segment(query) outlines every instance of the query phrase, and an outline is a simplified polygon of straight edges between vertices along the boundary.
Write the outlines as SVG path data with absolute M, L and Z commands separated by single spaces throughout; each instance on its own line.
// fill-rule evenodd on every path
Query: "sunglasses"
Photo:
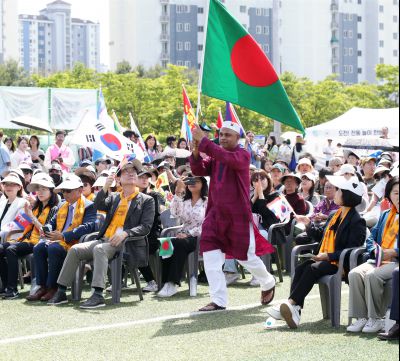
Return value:
M 69 194 L 73 192 L 75 190 L 70 190 L 64 189 L 64 191 L 63 189 L 61 193 L 64 194 Z

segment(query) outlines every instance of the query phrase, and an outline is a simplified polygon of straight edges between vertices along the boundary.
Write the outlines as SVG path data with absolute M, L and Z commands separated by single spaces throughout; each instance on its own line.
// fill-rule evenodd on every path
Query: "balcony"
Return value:
M 167 52 L 163 52 L 161 55 L 161 60 L 164 61 L 169 61 L 170 57 L 169 58 L 169 53 Z
M 161 34 L 160 36 L 160 40 L 163 41 L 168 41 L 170 37 L 169 38 L 169 34 Z
M 334 36 L 333 35 L 330 42 L 331 44 L 331 46 L 339 46 L 339 40 Z
M 337 56 L 333 56 L 331 60 L 331 64 L 334 66 L 339 64 L 339 58 Z
M 334 12 L 338 12 L 339 8 L 338 10 L 338 5 L 336 3 L 332 3 L 330 7 L 331 11 Z
M 331 30 L 338 30 L 339 28 L 339 24 L 337 22 L 333 21 L 331 23 Z
M 162 15 L 160 18 L 161 23 L 167 23 L 171 20 L 170 19 L 169 15 Z

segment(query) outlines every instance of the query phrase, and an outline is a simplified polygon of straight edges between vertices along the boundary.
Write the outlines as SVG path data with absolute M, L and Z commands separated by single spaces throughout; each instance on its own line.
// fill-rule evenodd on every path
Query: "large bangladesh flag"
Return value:
M 277 74 L 269 60 L 255 40 L 218 0 L 210 0 L 208 22 L 201 89 L 203 94 L 245 107 L 299 130 L 305 132 L 298 115 L 293 107 Z

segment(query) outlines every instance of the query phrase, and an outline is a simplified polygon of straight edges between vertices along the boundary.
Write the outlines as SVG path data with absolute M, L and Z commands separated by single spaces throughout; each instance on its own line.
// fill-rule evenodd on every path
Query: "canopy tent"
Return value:
M 355 107 L 337 118 L 317 126 L 311 127 L 306 129 L 306 137 L 309 141 L 313 138 L 317 138 L 321 141 L 331 138 L 335 141 L 343 141 L 350 137 L 380 137 L 382 128 L 385 126 L 389 128 L 389 137 L 393 138 L 397 138 L 399 134 L 399 108 L 383 109 L 375 109 L 359 108 Z

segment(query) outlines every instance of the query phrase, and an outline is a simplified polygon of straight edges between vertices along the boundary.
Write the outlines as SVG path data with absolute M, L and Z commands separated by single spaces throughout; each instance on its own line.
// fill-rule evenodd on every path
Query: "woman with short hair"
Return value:
M 362 194 L 363 190 L 357 178 L 353 178 L 349 180 L 339 176 L 328 176 L 328 181 L 338 189 L 335 196 L 335 203 L 341 207 L 329 217 L 324 226 L 318 226 L 311 223 L 308 217 L 298 217 L 300 221 L 308 227 L 312 227 L 313 238 L 317 240 L 321 240 L 318 254 L 296 267 L 289 298 L 286 302 L 268 309 L 269 315 L 276 319 L 284 319 L 290 328 L 294 329 L 298 327 L 300 322 L 301 312 L 304 306 L 304 302 L 306 297 L 321 277 L 328 275 L 333 275 L 338 272 L 338 264 L 342 251 L 347 248 L 358 247 L 362 245 L 366 237 L 366 224 L 364 219 L 358 213 L 355 208 L 362 200 Z

